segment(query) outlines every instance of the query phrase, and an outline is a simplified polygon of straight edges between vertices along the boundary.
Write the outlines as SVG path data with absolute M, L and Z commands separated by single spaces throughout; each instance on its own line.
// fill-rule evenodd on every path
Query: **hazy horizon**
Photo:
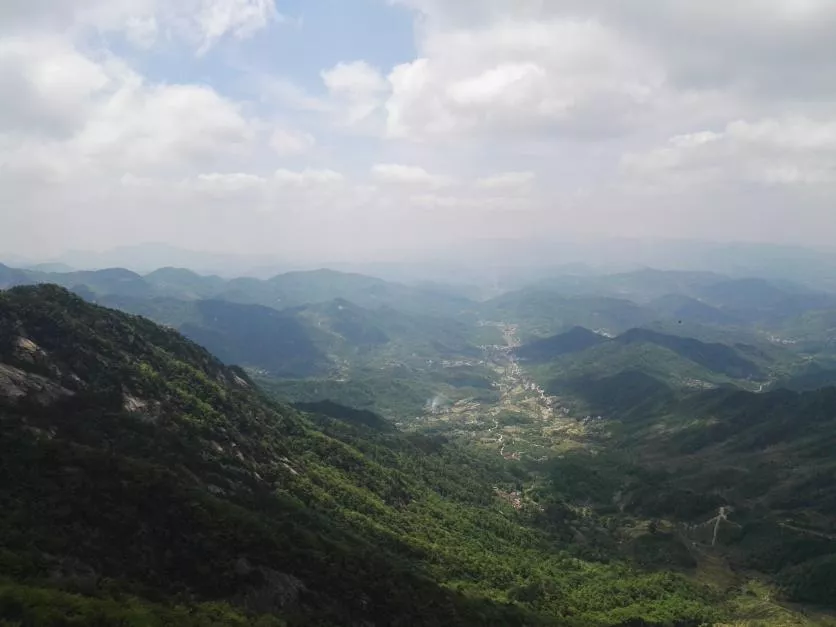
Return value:
M 501 0 L 356 0 L 189 0 L 172 4 L 156 0 L 10 0 L 0 10 L 0 249 L 5 255 L 49 259 L 73 249 L 102 250 L 151 242 L 228 254 L 274 254 L 308 264 L 313 259 L 369 262 L 469 249 L 486 240 L 593 242 L 608 237 L 682 239 L 826 246 L 836 237 L 836 72 L 836 4 L 822 0 L 732 0 L 724 3 Z
M 708 272 L 729 276 L 787 280 L 830 291 L 836 290 L 836 252 L 831 248 L 810 248 L 782 245 L 678 240 L 611 238 L 589 242 L 523 241 L 484 241 L 475 246 L 472 241 L 455 250 L 393 258 L 343 259 L 336 257 L 294 259 L 280 254 L 240 254 L 187 249 L 159 243 L 150 243 L 92 251 L 72 251 L 53 257 L 23 257 L 0 253 L 0 264 L 49 272 L 67 272 L 121 268 L 144 274 L 163 268 L 184 268 L 202 275 L 217 275 L 225 278 L 250 277 L 264 279 L 289 272 L 326 269 L 368 275 L 401 282 L 430 282 L 490 286 L 520 286 L 550 277 L 618 274 L 646 269 L 668 271 Z

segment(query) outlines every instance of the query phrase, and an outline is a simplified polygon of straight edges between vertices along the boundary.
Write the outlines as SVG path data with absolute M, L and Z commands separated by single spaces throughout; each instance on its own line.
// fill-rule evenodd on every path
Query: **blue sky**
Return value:
M 362 59 L 383 71 L 413 59 L 416 54 L 413 32 L 413 13 L 403 6 L 389 4 L 383 0 L 295 0 L 275 4 L 287 21 L 278 22 L 233 45 L 217 46 L 200 56 L 195 56 L 192 50 L 176 41 L 149 51 L 132 51 L 121 33 L 114 33 L 109 42 L 111 49 L 116 48 L 129 55 L 146 76 L 163 81 L 196 81 L 209 83 L 221 91 L 236 94 L 243 68 L 285 78 L 313 93 L 325 93 L 320 72 L 342 61 Z
M 259 37 L 258 42 L 262 47 L 255 47 L 249 52 L 257 57 L 270 59 L 268 68 L 295 78 L 312 89 L 320 87 L 317 77 L 320 71 L 348 59 L 362 59 L 374 66 L 385 70 L 414 59 L 416 54 L 413 32 L 413 14 L 403 6 L 393 6 L 382 0 L 361 0 L 350 2 L 335 0 L 298 0 L 281 4 L 281 11 L 294 20 L 302 20 L 301 28 L 290 26 L 271 36 Z
M 294 258 L 386 259 L 470 246 L 487 239 L 591 239 L 616 235 L 827 244 L 836 236 L 832 199 L 836 193 L 836 91 L 832 59 L 836 58 L 836 3 L 825 0 L 729 0 L 723 3 L 696 3 L 684 0 L 551 0 L 119 0 L 9 0 L 0 7 L 0 247 L 9 252 L 54 256 L 67 249 L 96 249 L 152 241 L 205 250 L 280 254 Z

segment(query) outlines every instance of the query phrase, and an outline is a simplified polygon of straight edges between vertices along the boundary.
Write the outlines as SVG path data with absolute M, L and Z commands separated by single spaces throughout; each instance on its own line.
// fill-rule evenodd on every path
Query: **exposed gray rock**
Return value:
M 308 590 L 305 585 L 299 578 L 269 568 L 261 567 L 254 567 L 247 559 L 242 557 L 235 564 L 235 574 L 258 582 L 237 595 L 232 601 L 252 612 L 261 614 L 276 613 L 283 609 L 297 604 L 301 595 Z
M 0 396 L 15 400 L 27 397 L 43 404 L 49 404 L 61 398 L 74 395 L 71 391 L 45 377 L 27 372 L 5 364 L 0 364 Z

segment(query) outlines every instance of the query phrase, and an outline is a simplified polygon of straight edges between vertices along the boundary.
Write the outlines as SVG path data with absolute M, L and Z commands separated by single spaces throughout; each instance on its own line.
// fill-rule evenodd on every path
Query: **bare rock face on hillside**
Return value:
M 235 600 L 237 604 L 252 612 L 266 614 L 279 612 L 298 603 L 301 595 L 308 591 L 304 582 L 294 576 L 264 567 L 254 567 L 247 558 L 242 557 L 237 560 L 235 567 L 236 575 L 254 582 L 249 588 L 239 593 Z
M 44 352 L 36 343 L 29 339 L 21 336 L 17 340 L 16 344 L 18 352 L 21 356 L 27 356 L 31 357 L 38 356 L 43 356 Z
M 0 363 L 0 397 L 16 401 L 26 399 L 42 405 L 47 405 L 60 399 L 74 395 L 71 391 L 42 376 L 26 372 L 15 367 Z

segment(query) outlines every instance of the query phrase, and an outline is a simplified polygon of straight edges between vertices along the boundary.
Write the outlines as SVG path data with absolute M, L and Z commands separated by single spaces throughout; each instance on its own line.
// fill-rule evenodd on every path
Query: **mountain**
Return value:
M 813 391 L 823 388 L 836 386 L 836 368 L 828 367 L 815 363 L 811 363 L 800 371 L 777 382 L 774 387 L 786 389 L 798 392 Z
M 455 319 L 405 313 L 388 307 L 367 309 L 338 298 L 331 302 L 310 305 L 288 310 L 309 329 L 317 344 L 332 360 L 333 367 L 329 372 L 302 380 L 282 381 L 259 379 L 263 384 L 294 403 L 331 400 L 381 413 L 393 419 L 411 420 L 422 414 L 427 403 L 439 396 L 453 400 L 472 399 L 494 399 L 492 371 L 482 361 L 484 354 L 477 344 L 499 342 L 495 329 L 486 329 L 472 326 Z
M 102 304 L 147 317 L 159 323 L 173 327 L 190 339 L 208 348 L 225 363 L 263 370 L 276 376 L 303 377 L 326 373 L 333 364 L 315 340 L 317 333 L 293 315 L 258 305 L 247 305 L 216 300 L 185 301 L 171 298 L 140 299 L 113 296 L 95 299 Z
M 362 307 L 339 297 L 333 301 L 299 307 L 290 311 L 307 320 L 318 328 L 336 334 L 349 344 L 367 350 L 385 346 L 421 358 L 439 359 L 460 356 L 476 357 L 481 354 L 475 343 L 479 336 L 467 323 L 454 318 L 405 312 L 388 306 L 373 308 Z
M 187 337 L 198 343 L 208 346 L 226 363 L 249 365 L 264 369 L 277 376 L 307 376 L 323 372 L 329 367 L 330 361 L 317 345 L 310 330 L 294 317 L 267 307 L 240 305 L 217 300 L 196 301 L 195 306 L 201 317 L 201 323 L 185 323 L 178 328 Z
M 408 285 L 363 275 L 330 270 L 300 271 L 277 275 L 265 280 L 249 277 L 226 279 L 216 275 L 201 275 L 185 268 L 166 267 L 155 270 L 143 276 L 127 269 L 115 267 L 99 270 L 62 273 L 20 270 L 0 265 L 0 289 L 25 284 L 53 283 L 74 290 L 103 296 L 140 298 L 167 297 L 183 300 L 222 300 L 244 304 L 256 304 L 280 310 L 341 299 L 369 309 L 387 307 L 413 314 L 443 316 L 455 316 L 475 308 L 475 303 L 462 294 L 462 290 L 450 286 Z
M 720 620 L 716 593 L 677 574 L 651 572 L 635 566 L 602 536 L 604 528 L 559 504 L 519 512 L 503 498 L 520 480 L 499 457 L 464 448 L 442 438 L 402 433 L 365 414 L 331 405 L 307 406 L 304 414 L 271 401 L 240 369 L 227 367 L 199 346 L 143 318 L 94 306 L 57 286 L 19 287 L 0 294 L 0 616 L 10 624 L 75 625 L 364 625 L 555 625 L 580 626 L 698 624 Z M 592 562 L 605 545 L 613 548 L 609 562 Z
M 712 501 L 725 508 L 728 517 L 719 524 L 719 537 L 733 565 L 740 569 L 755 568 L 776 578 L 786 596 L 796 601 L 831 604 L 836 596 L 836 496 L 836 461 L 832 453 L 836 444 L 836 387 L 798 394 L 784 389 L 759 395 L 737 390 L 716 390 L 678 401 L 644 425 L 641 439 L 646 455 L 669 470 L 667 481 L 654 487 L 652 498 L 645 489 L 641 498 L 663 507 L 664 500 L 675 493 L 690 489 L 693 501 Z
M 143 316 L 176 329 L 189 338 L 205 346 L 225 362 L 243 366 L 264 385 L 289 402 L 335 401 L 382 413 L 391 418 L 413 418 L 421 413 L 428 400 L 440 395 L 453 399 L 493 396 L 490 372 L 476 365 L 482 354 L 476 343 L 484 340 L 485 329 L 474 328 L 458 320 L 409 314 L 385 307 L 374 310 L 363 308 L 342 299 L 279 311 L 259 305 L 213 300 L 180 300 L 173 298 L 135 298 L 86 294 L 75 290 L 87 300 Z
M 0 289 L 4 289 L 18 285 L 23 285 L 31 282 L 30 278 L 30 274 L 25 271 L 10 267 L 0 263 Z
M 832 354 L 836 345 L 836 309 L 817 311 L 810 311 L 784 321 L 775 329 L 774 333 L 776 340 L 809 355 Z
M 639 372 L 661 382 L 670 388 L 680 390 L 714 387 L 731 383 L 729 377 L 719 372 L 714 372 L 669 348 L 652 342 L 633 342 L 625 343 L 611 340 L 578 353 L 564 355 L 532 369 L 532 374 L 544 387 L 549 394 L 560 396 L 566 392 L 567 386 L 579 382 L 607 380 L 626 372 L 633 373 Z M 593 402 L 593 410 L 600 411 L 604 409 Z
M 566 389 L 612 408 L 618 418 L 607 422 L 607 447 L 593 455 L 581 449 L 553 460 L 550 465 L 551 491 L 585 503 L 592 512 L 611 513 L 616 506 L 622 513 L 655 521 L 641 544 L 642 559 L 664 559 L 685 565 L 690 559 L 709 560 L 704 575 L 725 567 L 738 574 L 724 580 L 730 583 L 742 573 L 759 571 L 762 581 L 770 581 L 782 600 L 831 607 L 836 599 L 836 493 L 834 448 L 836 444 L 836 387 L 803 394 L 782 390 L 759 394 L 728 388 L 688 394 L 676 393 L 643 374 L 626 371 L 613 377 L 570 382 Z M 832 625 L 832 614 L 817 618 L 808 610 L 801 619 L 765 607 L 750 588 L 749 616 L 736 624 L 790 625 Z M 705 547 L 678 555 L 671 550 L 671 538 L 678 538 L 691 547 Z
M 379 415 L 366 410 L 359 410 L 335 403 L 331 401 L 323 401 L 314 403 L 296 403 L 293 407 L 309 414 L 319 415 L 340 420 L 355 426 L 367 427 L 380 432 L 391 432 L 395 430 L 391 422 Z
M 581 399 L 590 411 L 616 415 L 620 418 L 628 418 L 634 414 L 645 414 L 662 404 L 670 402 L 675 396 L 674 390 L 658 378 L 639 370 L 625 370 L 615 374 L 602 376 L 591 374 L 553 381 L 550 387 L 550 393 Z
M 151 285 L 157 295 L 168 296 L 184 300 L 201 299 L 210 299 L 216 294 L 224 290 L 227 281 L 216 275 L 201 275 L 187 269 L 170 267 L 158 269 L 144 276 L 144 280 Z
M 468 326 L 452 319 L 473 304 L 451 288 L 402 285 L 367 276 L 330 271 L 296 272 L 267 279 L 243 278 L 227 280 L 217 276 L 202 276 L 184 268 L 164 267 L 143 276 L 122 268 L 64 273 L 20 271 L 4 267 L 0 271 L 0 287 L 53 282 L 71 290 L 90 301 L 139 314 L 175 328 L 211 350 L 227 363 L 234 363 L 280 377 L 300 377 L 323 376 L 336 370 L 365 365 L 372 367 L 409 361 L 417 362 L 478 355 L 477 344 L 485 334 L 473 334 Z
M 391 307 L 405 312 L 438 315 L 453 315 L 472 307 L 473 303 L 465 297 L 451 295 L 448 290 L 437 290 L 432 288 L 399 284 L 368 276 L 323 269 L 314 271 L 294 272 L 278 275 L 265 281 L 243 278 L 230 281 L 225 290 L 215 296 L 229 300 L 254 303 L 281 309 L 342 299 L 366 308 Z
M 286 613 L 293 620 L 294 613 L 354 624 L 365 617 L 396 622 L 398 614 L 424 624 L 464 623 L 456 617 L 469 604 L 404 569 L 390 551 L 399 549 L 394 537 L 379 536 L 372 550 L 372 533 L 364 538 L 326 515 L 328 502 L 337 504 L 350 493 L 360 511 L 384 510 L 418 498 L 415 483 L 368 465 L 354 449 L 313 431 L 303 418 L 264 399 L 240 371 L 227 369 L 199 347 L 147 321 L 94 307 L 54 287 L 14 289 L 0 297 L 3 368 L 3 421 L 2 528 L 18 531 L 3 534 L 3 559 L 31 571 L 28 582 L 53 572 L 54 586 L 108 596 L 103 586 L 109 579 L 133 594 L 152 593 L 155 601 L 186 593 L 191 599 L 226 600 L 232 612 Z M 324 471 L 317 449 L 353 473 L 361 484 L 350 489 L 345 470 Z M 320 514 L 314 504 L 330 493 Z M 499 608 L 496 613 L 513 622 L 521 622 Z
M 189 268 L 197 272 L 209 274 L 223 274 L 227 276 L 241 276 L 260 266 L 270 265 L 275 267 L 281 264 L 275 255 L 257 255 L 214 253 L 189 250 L 161 243 L 146 243 L 132 246 L 122 246 L 103 251 L 70 251 L 57 258 L 54 262 L 81 269 L 94 270 L 115 267 L 123 267 L 141 273 L 146 273 L 162 267 L 178 267 Z
M 554 291 L 528 288 L 508 293 L 481 304 L 480 314 L 483 318 L 503 321 L 519 325 L 524 338 L 531 339 L 550 335 L 568 330 L 576 326 L 605 331 L 615 334 L 651 321 L 656 317 L 656 313 L 629 300 L 606 297 L 566 297 Z
M 131 271 L 120 268 L 111 268 L 103 270 L 74 272 L 62 275 L 60 284 L 72 289 L 78 286 L 88 287 L 94 293 L 103 295 L 114 294 L 136 297 L 147 297 L 153 295 L 153 287 L 140 275 Z M 53 276 L 48 276 L 46 280 L 52 281 Z
M 721 282 L 699 290 L 698 296 L 707 303 L 735 316 L 750 322 L 760 322 L 775 323 L 810 311 L 836 308 L 836 296 L 828 293 L 815 291 L 789 282 L 778 283 L 764 279 L 748 278 Z
M 637 377 L 639 373 L 672 388 L 714 387 L 765 376 L 762 367 L 770 366 L 772 357 L 754 346 L 739 344 L 733 347 L 720 343 L 707 343 L 691 338 L 667 334 L 644 328 L 631 329 L 614 338 L 606 338 L 582 328 L 577 328 L 563 334 L 526 344 L 515 351 L 516 355 L 533 365 L 536 376 L 551 393 L 561 395 L 574 388 L 581 390 L 579 395 L 595 407 L 602 408 L 602 401 L 595 395 L 612 396 L 605 388 L 607 382 L 622 383 L 622 375 L 627 372 Z M 603 403 L 609 411 L 614 410 L 617 403 Z
M 593 276 L 556 276 L 535 283 L 533 287 L 557 292 L 567 296 L 603 296 L 627 299 L 642 303 L 654 300 L 670 294 L 689 295 L 700 289 L 729 279 L 723 275 L 710 272 L 659 270 L 648 267 L 633 271 Z
M 824 316 L 836 309 L 836 295 L 812 289 L 793 281 L 752 278 L 732 279 L 713 273 L 664 271 L 646 269 L 634 272 L 596 276 L 557 277 L 493 298 L 482 305 L 480 314 L 485 318 L 516 324 L 527 338 L 563 332 L 576 325 L 617 334 L 634 327 L 663 326 L 680 335 L 693 335 L 698 328 L 705 337 L 722 332 L 749 336 L 747 342 L 759 332 L 784 337 L 788 335 L 809 335 L 808 320 L 812 328 L 817 327 L 816 316 Z
M 349 345 L 362 348 L 368 348 L 390 343 L 390 338 L 383 328 L 385 316 L 385 312 L 376 312 L 356 305 L 342 298 L 338 298 L 331 301 L 315 305 L 305 305 L 289 311 L 307 320 L 318 328 L 329 330 Z M 393 311 L 395 317 L 402 314 Z
M 760 368 L 753 362 L 743 357 L 734 349 L 726 345 L 718 343 L 705 343 L 695 339 L 665 334 L 645 329 L 632 329 L 616 338 L 615 342 L 624 345 L 643 343 L 652 344 L 665 348 L 711 371 L 732 377 L 742 379 L 759 376 L 761 372 Z
M 135 298 L 120 296 L 99 296 L 82 294 L 95 302 L 143 316 L 177 329 L 191 339 L 205 346 L 224 361 L 261 371 L 270 376 L 286 378 L 302 378 L 327 375 L 339 368 L 344 370 L 367 366 L 377 368 L 390 364 L 426 364 L 427 360 L 479 356 L 470 327 L 455 320 L 407 314 L 390 308 L 369 310 L 342 299 L 278 311 L 265 306 L 217 300 L 183 300 L 172 298 Z
M 682 294 L 667 294 L 652 301 L 649 305 L 663 317 L 691 323 L 725 326 L 736 326 L 741 325 L 743 321 L 734 315 L 696 299 Z
M 71 289 L 80 289 L 89 293 L 104 295 L 115 294 L 136 297 L 147 297 L 153 295 L 153 287 L 138 274 L 122 268 L 112 268 L 94 271 L 81 271 L 64 273 L 58 272 L 47 272 L 31 270 L 16 270 L 3 266 L 0 270 L 0 288 L 5 288 L 21 285 L 47 283 L 53 283 Z
M 26 270 L 34 272 L 51 273 L 70 273 L 76 271 L 76 269 L 66 264 L 55 262 L 57 263 L 42 263 L 24 266 Z
M 576 326 L 564 333 L 528 343 L 516 349 L 515 354 L 521 359 L 534 362 L 546 362 L 562 355 L 580 352 L 607 341 L 605 337 L 581 327 Z

